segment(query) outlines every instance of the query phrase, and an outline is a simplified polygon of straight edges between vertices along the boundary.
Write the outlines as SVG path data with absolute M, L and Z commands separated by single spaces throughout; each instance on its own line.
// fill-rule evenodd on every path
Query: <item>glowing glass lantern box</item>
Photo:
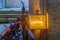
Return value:
M 47 17 L 46 15 L 32 15 L 30 16 L 29 17 L 29 21 L 30 29 L 46 29 L 47 27 L 47 20 L 48 22 Z

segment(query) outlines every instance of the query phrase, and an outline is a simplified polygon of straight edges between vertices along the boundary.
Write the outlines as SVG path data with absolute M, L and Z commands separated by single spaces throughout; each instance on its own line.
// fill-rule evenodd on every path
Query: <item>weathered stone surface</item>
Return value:
M 48 4 L 60 4 L 60 0 L 47 0 L 48 2 Z
M 60 40 L 60 0 L 49 0 L 47 1 L 48 7 L 49 19 L 49 23 L 48 36 L 48 40 Z

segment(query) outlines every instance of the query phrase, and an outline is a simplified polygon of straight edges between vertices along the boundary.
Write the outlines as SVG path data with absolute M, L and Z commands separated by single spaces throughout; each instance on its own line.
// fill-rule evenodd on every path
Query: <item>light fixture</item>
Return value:
M 48 14 L 43 14 L 45 15 L 33 15 L 29 16 L 29 21 L 30 29 L 45 29 L 49 27 L 47 27 L 48 25 Z

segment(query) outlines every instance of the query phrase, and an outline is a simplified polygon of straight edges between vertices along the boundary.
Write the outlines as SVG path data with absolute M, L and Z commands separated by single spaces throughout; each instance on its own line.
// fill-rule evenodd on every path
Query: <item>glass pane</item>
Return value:
M 23 1 L 25 9 L 25 11 L 28 11 L 29 9 L 29 0 L 0 0 L 0 9 L 2 12 L 2 10 L 5 11 L 9 11 L 7 10 L 12 11 L 10 10 L 17 11 L 21 11 L 22 9 L 22 5 L 21 1 Z M 5 8 L 1 9 L 3 6 Z
M 4 1 L 2 0 L 0 0 L 0 1 Z
M 0 4 L 0 8 L 3 8 L 3 5 L 1 1 Z

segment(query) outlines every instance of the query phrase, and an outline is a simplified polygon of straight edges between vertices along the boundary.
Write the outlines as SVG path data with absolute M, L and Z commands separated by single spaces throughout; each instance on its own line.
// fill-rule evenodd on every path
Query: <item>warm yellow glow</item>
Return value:
M 46 13 L 46 15 L 47 21 L 46 19 L 47 23 L 47 29 L 49 27 L 48 24 L 48 13 Z
M 30 28 L 31 29 L 46 29 L 45 24 L 45 15 L 32 15 L 34 16 L 29 16 Z
M 35 21 L 36 22 L 33 21 L 29 23 L 38 23 L 39 22 L 39 24 L 43 24 L 45 22 L 41 21 Z
M 47 29 L 48 27 L 48 13 L 45 14 L 47 15 L 33 15 L 29 16 L 29 21 L 30 29 Z
M 43 20 L 41 21 L 33 21 L 29 23 L 32 25 L 37 25 L 44 26 L 44 21 Z

